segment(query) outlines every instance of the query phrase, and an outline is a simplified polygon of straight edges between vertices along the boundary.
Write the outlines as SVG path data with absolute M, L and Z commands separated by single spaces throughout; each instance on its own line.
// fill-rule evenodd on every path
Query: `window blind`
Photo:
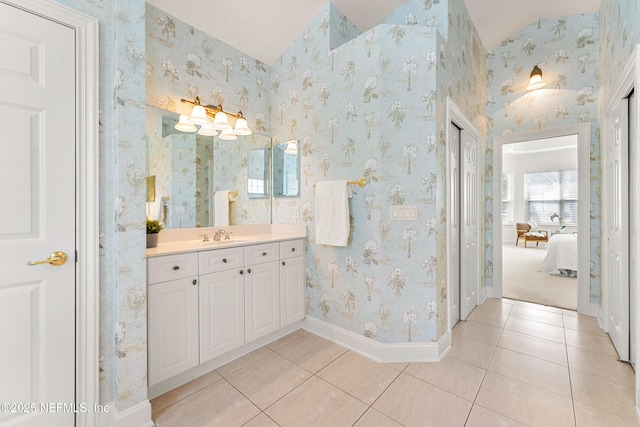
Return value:
M 563 225 L 572 224 L 577 224 L 578 216 L 578 175 L 577 170 L 562 170 L 556 171 L 529 173 L 524 173 L 525 183 L 525 198 L 528 221 L 540 224 L 552 224 L 551 216 L 557 214 L 562 220 Z

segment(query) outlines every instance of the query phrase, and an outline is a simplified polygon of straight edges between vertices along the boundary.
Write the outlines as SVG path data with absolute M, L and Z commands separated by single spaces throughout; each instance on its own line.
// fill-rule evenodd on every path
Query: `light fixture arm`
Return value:
M 244 118 L 241 110 L 236 114 L 231 113 L 224 111 L 222 105 L 220 104 L 216 106 L 210 105 L 203 105 L 200 100 L 198 96 L 192 101 L 185 99 L 180 99 L 181 102 L 193 106 L 199 105 L 204 108 L 208 116 L 215 117 L 215 113 L 222 112 L 227 115 L 233 117 L 237 119 Z

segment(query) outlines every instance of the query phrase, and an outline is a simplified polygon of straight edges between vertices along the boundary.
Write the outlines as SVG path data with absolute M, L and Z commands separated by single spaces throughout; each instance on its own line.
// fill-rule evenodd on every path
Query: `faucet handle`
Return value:
M 199 234 L 200 237 L 203 237 L 203 242 L 208 242 L 209 240 L 208 232 L 206 230 L 203 234 Z
M 226 232 L 225 235 L 225 240 L 229 240 L 230 239 L 230 235 L 234 232 Z

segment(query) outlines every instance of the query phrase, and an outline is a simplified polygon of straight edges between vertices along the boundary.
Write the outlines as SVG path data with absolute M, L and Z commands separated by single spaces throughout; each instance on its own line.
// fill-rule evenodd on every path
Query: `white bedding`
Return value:
M 546 245 L 546 254 L 543 263 L 545 267 L 548 271 L 553 272 L 563 269 L 577 271 L 577 256 L 578 250 L 577 239 L 577 235 L 573 234 L 553 234 L 550 238 Z

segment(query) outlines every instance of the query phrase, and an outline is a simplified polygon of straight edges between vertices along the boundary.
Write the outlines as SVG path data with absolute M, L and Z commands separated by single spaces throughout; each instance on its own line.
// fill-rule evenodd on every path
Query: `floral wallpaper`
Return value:
M 599 16 L 599 37 L 597 41 L 599 50 L 600 113 L 607 107 L 607 103 L 624 68 L 636 45 L 640 43 L 640 8 L 636 0 L 602 0 Z
M 446 263 L 444 185 L 444 137 L 436 123 L 446 98 L 437 98 L 439 84 L 474 116 L 484 110 L 481 102 L 472 100 L 484 83 L 464 57 L 471 54 L 470 36 L 453 40 L 449 47 L 461 50 L 450 56 L 442 46 L 446 38 L 439 40 L 436 28 L 449 28 L 448 22 L 437 22 L 449 10 L 458 18 L 452 26 L 468 35 L 472 27 L 462 1 L 443 2 L 444 13 L 426 9 L 423 0 L 404 3 L 397 24 L 393 19 L 332 49 L 334 31 L 345 30 L 345 19 L 332 4 L 325 9 L 272 67 L 272 93 L 274 141 L 298 138 L 301 143 L 301 198 L 273 204 L 273 223 L 300 222 L 308 226 L 309 245 L 307 259 L 307 314 L 381 342 L 427 342 L 436 340 L 446 331 Z M 331 179 L 354 179 L 367 178 L 366 188 L 355 188 L 350 204 L 352 227 L 349 245 L 345 248 L 316 245 L 314 241 L 314 182 Z M 417 221 L 393 221 L 390 216 L 390 205 L 417 205 Z M 407 25 L 404 16 L 409 13 L 414 17 Z M 310 43 L 305 34 L 316 34 Z M 451 72 L 446 80 L 439 72 Z M 300 217 L 294 216 L 295 207 L 300 209 Z
M 491 194 L 493 182 L 493 137 L 591 121 L 590 192 L 590 301 L 598 304 L 600 297 L 600 132 L 598 122 L 598 68 L 599 54 L 598 49 L 599 27 L 597 14 L 586 14 L 538 21 L 506 40 L 502 44 L 487 52 L 487 91 L 486 102 L 488 122 L 487 166 L 486 186 L 487 194 Z M 526 92 L 531 70 L 535 64 L 541 68 L 547 86 L 536 91 Z M 487 237 L 489 241 L 493 233 L 491 222 L 487 222 Z M 487 217 L 492 213 L 492 200 L 487 199 Z M 486 278 L 488 287 L 493 285 L 490 271 Z M 492 259 L 489 247 L 486 258 Z
M 99 21 L 100 64 L 99 77 L 99 110 L 100 202 L 99 234 L 100 240 L 99 307 L 100 403 L 118 406 L 111 411 L 120 412 L 147 399 L 146 374 L 146 320 L 145 211 L 145 118 L 144 103 L 145 95 L 144 72 L 145 68 L 144 1 L 138 0 L 123 2 L 111 0 L 57 0 L 58 2 L 95 18 Z
M 195 192 L 199 194 L 196 204 L 196 219 L 185 222 L 185 224 L 207 225 L 209 198 L 218 190 L 239 191 L 239 198 L 229 206 L 233 224 L 269 223 L 271 218 L 269 199 L 250 199 L 247 194 L 246 177 L 248 148 L 266 144 L 264 136 L 271 134 L 271 119 L 269 86 L 271 70 L 269 66 L 196 29 L 147 3 L 146 15 L 146 104 L 180 114 L 190 114 L 190 106 L 181 102 L 180 99 L 194 100 L 197 95 L 202 104 L 223 106 L 224 111 L 234 114 L 241 110 L 253 132 L 252 136 L 240 137 L 234 141 L 225 141 L 213 136 L 213 152 L 203 151 L 196 155 L 197 175 L 191 178 L 196 186 Z M 209 184 L 208 161 L 213 158 L 214 182 Z M 181 206 L 172 200 L 175 209 L 181 210 Z

